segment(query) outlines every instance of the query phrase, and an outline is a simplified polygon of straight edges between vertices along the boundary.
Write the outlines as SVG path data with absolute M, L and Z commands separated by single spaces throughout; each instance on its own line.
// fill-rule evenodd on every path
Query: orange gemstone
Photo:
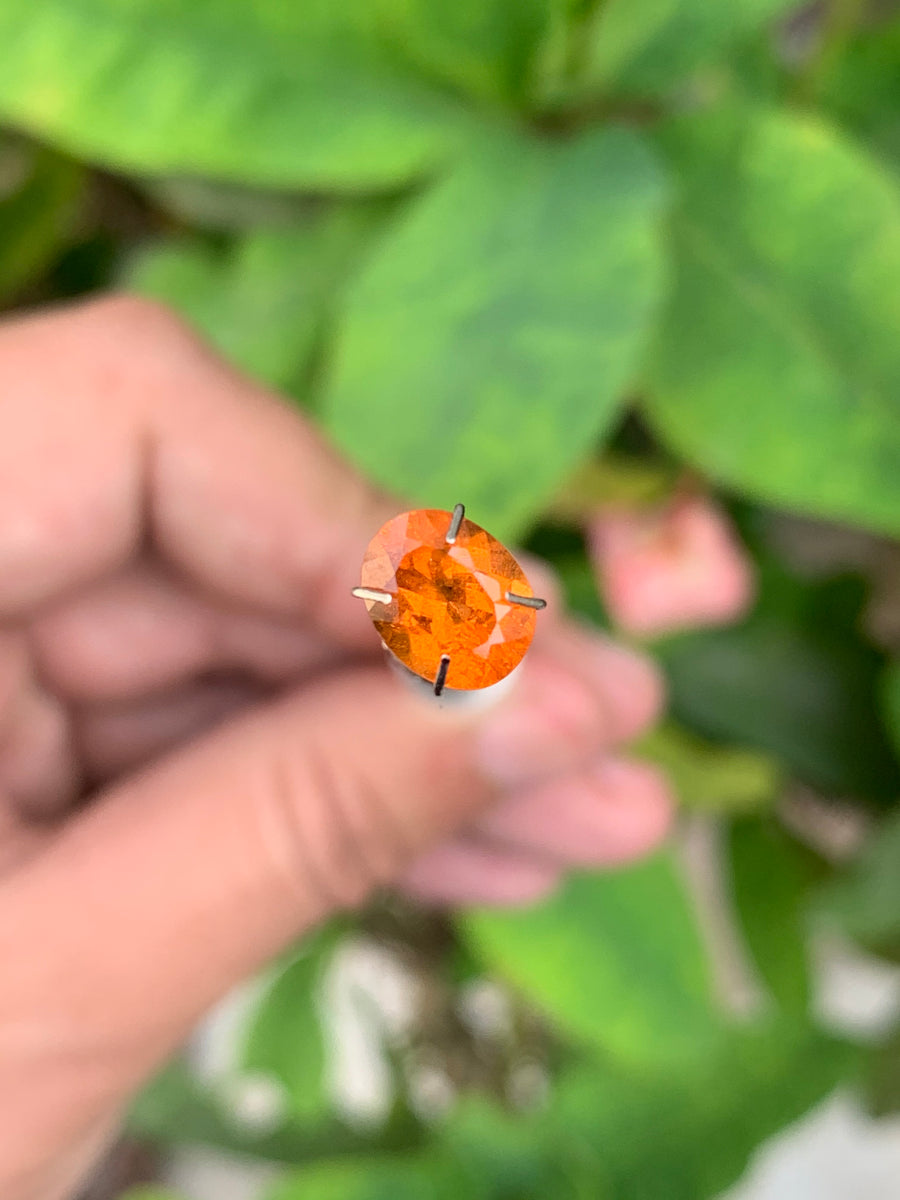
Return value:
M 361 585 L 393 595 L 390 603 L 366 599 L 367 610 L 386 645 L 411 671 L 433 682 L 444 654 L 450 657 L 446 683 L 449 688 L 469 690 L 490 686 L 507 676 L 522 659 L 532 639 L 536 623 L 536 610 L 506 601 L 507 591 L 529 597 L 534 595 L 527 579 L 510 552 L 478 525 L 464 518 L 453 546 L 446 542 L 452 514 L 441 510 L 418 510 L 393 517 L 373 538 L 363 559 Z

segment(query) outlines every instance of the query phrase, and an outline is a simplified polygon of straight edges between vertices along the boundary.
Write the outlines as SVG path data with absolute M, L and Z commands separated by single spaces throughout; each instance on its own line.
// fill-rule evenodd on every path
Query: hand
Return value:
M 617 863 L 650 849 L 664 834 L 671 811 L 666 787 L 654 771 L 613 752 L 654 717 L 660 702 L 659 680 L 648 662 L 547 612 L 516 691 L 488 714 L 436 712 L 386 671 L 365 607 L 350 596 L 368 539 L 403 503 L 372 491 L 291 410 L 214 359 L 167 311 L 122 297 L 0 327 L 0 1012 L 0 1191 L 6 1200 L 51 1200 L 68 1195 L 106 1139 L 131 1091 L 163 1060 L 216 998 L 329 913 L 358 903 L 377 885 L 393 881 L 432 901 L 525 902 L 550 889 L 566 865 Z

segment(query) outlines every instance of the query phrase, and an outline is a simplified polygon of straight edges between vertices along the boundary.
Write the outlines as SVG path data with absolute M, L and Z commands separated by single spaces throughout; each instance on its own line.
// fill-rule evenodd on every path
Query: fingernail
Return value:
M 602 714 L 596 697 L 586 683 L 558 666 L 545 663 L 534 667 L 518 694 L 508 704 L 489 717 L 476 736 L 476 754 L 481 769 L 489 778 L 502 786 L 522 785 L 577 766 L 598 746 L 602 732 Z

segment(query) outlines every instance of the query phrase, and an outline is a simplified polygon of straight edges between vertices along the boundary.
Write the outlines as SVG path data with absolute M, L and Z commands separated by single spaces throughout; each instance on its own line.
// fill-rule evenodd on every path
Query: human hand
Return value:
M 217 997 L 329 913 L 359 903 L 375 886 L 392 881 L 431 901 L 524 903 L 550 889 L 565 866 L 615 864 L 648 850 L 663 837 L 671 810 L 666 786 L 652 769 L 619 756 L 615 749 L 653 719 L 661 702 L 658 678 L 648 662 L 547 612 L 513 694 L 489 712 L 436 712 L 386 671 L 365 608 L 350 596 L 368 538 L 404 505 L 378 494 L 355 475 L 293 411 L 222 365 L 162 308 L 120 297 L 0 327 L 0 962 L 0 1190 L 5 1200 L 55 1200 L 68 1194 L 106 1139 L 129 1095 Z

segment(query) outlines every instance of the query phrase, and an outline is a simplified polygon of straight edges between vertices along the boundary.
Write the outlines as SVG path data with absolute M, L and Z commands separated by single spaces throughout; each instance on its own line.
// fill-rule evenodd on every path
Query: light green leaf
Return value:
M 460 1174 L 453 1164 L 446 1160 L 426 1158 L 395 1161 L 358 1159 L 352 1162 L 327 1164 L 292 1175 L 276 1184 L 265 1196 L 265 1200 L 458 1200 L 463 1197 L 479 1200 L 483 1193 L 476 1180 Z
M 516 533 L 533 517 L 599 435 L 608 430 L 631 378 L 661 297 L 663 277 L 657 227 L 664 191 L 654 160 L 636 135 L 608 129 L 555 144 L 519 139 L 494 140 L 417 202 L 384 238 L 350 294 L 326 416 L 328 428 L 347 452 L 381 482 L 419 502 L 447 508 L 462 499 L 476 521 L 502 537 Z
M 145 250 L 131 266 L 126 283 L 141 293 L 167 303 L 182 314 L 236 365 L 267 384 L 302 396 L 321 337 L 334 312 L 343 285 L 359 263 L 386 209 L 382 204 L 344 206 L 293 228 L 260 230 L 246 235 L 223 251 L 196 240 L 166 240 Z
M 398 67 L 380 40 L 375 6 L 366 0 L 311 0 L 286 4 L 279 0 L 6 0 L 0 7 L 0 44 L 3 48 L 3 70 L 0 74 L 0 118 L 81 156 L 125 171 L 202 175 L 281 187 L 390 188 L 417 177 L 444 159 L 459 139 L 467 119 L 454 103 Z
M 657 727 L 634 745 L 634 752 L 661 767 L 670 778 L 680 801 L 685 807 L 701 811 L 744 812 L 772 806 L 780 786 L 781 774 L 776 763 L 767 756 L 744 748 L 721 746 L 707 742 L 672 722 Z
M 809 892 L 821 869 L 808 851 L 793 839 L 771 818 L 736 821 L 730 826 L 728 836 L 732 890 L 739 922 L 750 953 L 776 1002 L 788 1014 L 802 1016 L 808 1011 L 811 989 L 807 946 L 808 932 L 806 925 Z
M 716 63 L 724 57 L 732 46 L 796 7 L 795 0 L 670 0 L 609 0 L 602 7 L 592 33 L 584 81 L 591 86 L 618 93 L 648 95 L 666 91 L 683 82 L 699 69 Z
M 705 956 L 686 891 L 670 858 L 662 855 L 635 867 L 607 874 L 575 877 L 554 897 L 532 910 L 517 912 L 475 912 L 462 918 L 461 931 L 488 967 L 506 979 L 571 1036 L 600 1047 L 627 1063 L 654 1063 L 682 1055 L 710 1036 L 713 1023 Z
M 818 908 L 837 922 L 843 931 L 874 952 L 900 961 L 900 816 L 895 814 L 882 822 L 873 832 L 859 859 L 840 877 L 822 891 Z
M 26 160 L 22 182 L 7 194 L 0 196 L 0 300 L 7 299 L 38 276 L 42 270 L 51 264 L 65 243 L 82 190 L 84 173 L 78 165 L 46 150 L 32 153 L 23 147 L 21 155 Z M 1 147 L 0 151 L 13 154 L 13 148 Z M 0 173 L 5 162 L 0 156 Z
M 648 372 L 647 411 L 660 435 L 680 454 L 726 484 L 778 504 L 894 533 L 900 531 L 900 197 L 896 183 L 862 152 L 818 120 L 776 112 L 718 113 L 709 119 L 678 123 L 663 137 L 673 164 L 683 176 L 683 198 L 671 229 L 677 268 L 676 284 Z
M 305 1123 L 330 1112 L 331 1106 L 324 1079 L 325 1053 L 322 1028 L 317 1008 L 317 995 L 322 976 L 336 944 L 336 932 L 327 928 L 317 936 L 306 941 L 295 958 L 280 971 L 266 991 L 244 1036 L 239 1058 L 241 1071 L 259 1073 L 274 1079 L 283 1086 L 289 1098 L 291 1113 Z

